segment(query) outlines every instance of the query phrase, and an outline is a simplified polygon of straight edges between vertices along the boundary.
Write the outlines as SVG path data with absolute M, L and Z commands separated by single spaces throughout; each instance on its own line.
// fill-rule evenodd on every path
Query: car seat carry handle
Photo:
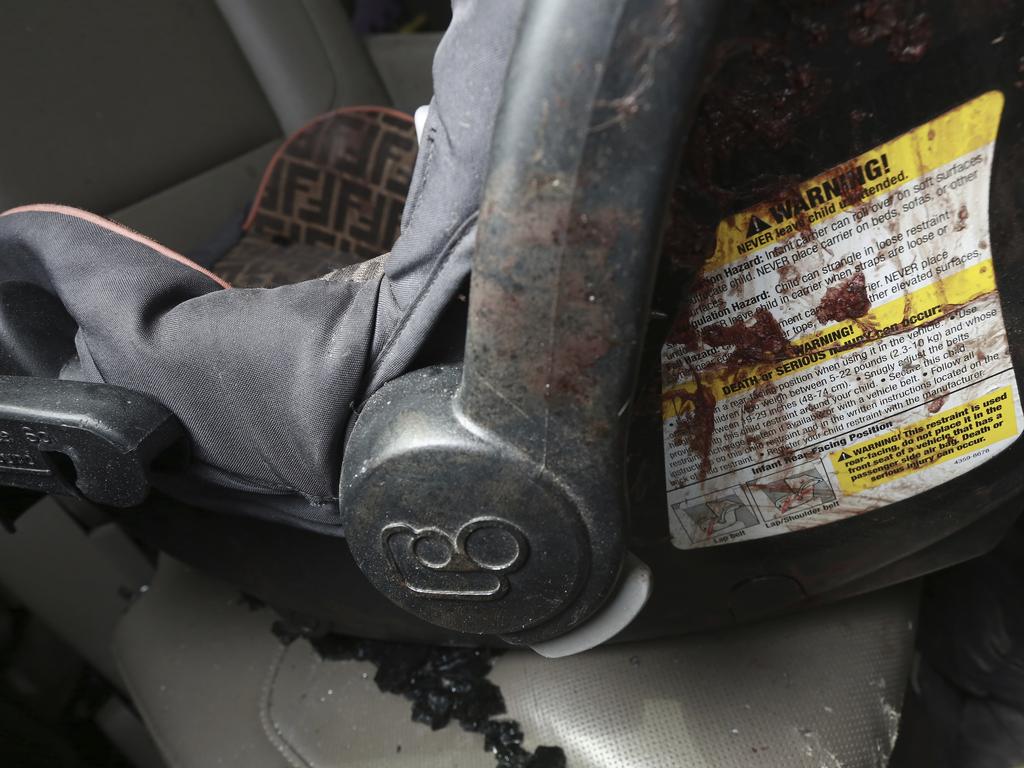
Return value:
M 353 516 L 346 534 L 356 559 L 375 585 L 393 600 L 426 620 L 457 631 L 500 634 L 510 641 L 538 645 L 603 621 L 579 646 L 604 640 L 638 611 L 648 589 L 633 589 L 631 606 L 617 601 L 626 571 L 635 587 L 637 568 L 626 568 L 627 502 L 624 467 L 626 430 L 646 328 L 667 200 L 719 5 L 711 0 L 545 0 L 529 6 L 509 72 L 493 142 L 491 166 L 480 215 L 471 283 L 465 360 L 462 371 L 427 371 L 404 376 L 370 398 L 353 430 L 342 473 L 342 504 Z

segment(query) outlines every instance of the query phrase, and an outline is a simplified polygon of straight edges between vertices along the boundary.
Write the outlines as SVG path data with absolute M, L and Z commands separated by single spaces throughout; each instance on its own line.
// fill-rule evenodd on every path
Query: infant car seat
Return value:
M 981 554 L 997 542 L 1019 512 L 1022 413 L 1015 364 L 1024 350 L 1018 237 L 1021 15 L 1015 5 L 937 10 L 927 17 L 899 4 L 821 5 L 741 2 L 719 23 L 721 4 L 705 0 L 545 1 L 459 4 L 435 62 L 435 87 L 396 241 L 388 255 L 365 258 L 389 246 L 413 149 L 409 122 L 386 112 L 337 113 L 294 138 L 270 167 L 241 244 L 210 271 L 151 241 L 88 213 L 55 206 L 29 206 L 0 216 L 0 363 L 0 482 L 21 489 L 74 494 L 118 509 L 121 523 L 158 547 L 215 572 L 308 624 L 369 636 L 425 641 L 529 644 L 547 655 L 565 655 L 602 642 L 719 626 L 875 589 Z

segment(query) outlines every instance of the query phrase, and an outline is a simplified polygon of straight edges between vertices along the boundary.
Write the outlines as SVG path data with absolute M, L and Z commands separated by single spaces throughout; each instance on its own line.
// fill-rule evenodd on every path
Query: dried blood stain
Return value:
M 670 397 L 682 399 L 684 404 L 689 403 L 691 407 L 678 415 L 672 439 L 676 445 L 687 444 L 693 454 L 700 457 L 700 480 L 703 481 L 709 473 L 711 464 L 710 455 L 715 423 L 716 399 L 694 370 L 694 379 L 697 389 L 692 393 L 677 393 Z
M 858 271 L 850 277 L 837 285 L 828 288 L 815 311 L 815 316 L 819 322 L 823 324 L 832 321 L 840 321 L 848 319 L 854 319 L 864 316 L 871 308 L 871 303 L 867 293 L 864 272 Z
M 966 205 L 961 205 L 957 213 L 957 219 L 953 229 L 956 231 L 963 231 L 967 226 L 967 222 L 969 217 L 969 213 Z
M 743 320 L 738 320 L 728 325 L 716 324 L 706 327 L 702 333 L 702 339 L 706 345 L 717 348 L 731 346 L 735 348 L 728 358 L 728 364 L 745 364 L 777 360 L 791 350 L 790 344 L 777 320 L 767 309 L 760 307 L 755 311 L 752 325 L 747 325 Z
M 931 21 L 926 13 L 915 13 L 917 3 L 913 0 L 866 0 L 853 6 L 849 15 L 850 26 L 848 36 L 852 44 L 866 47 L 881 41 L 887 41 L 887 52 L 893 60 L 903 63 L 913 63 L 919 61 L 926 53 L 932 37 Z

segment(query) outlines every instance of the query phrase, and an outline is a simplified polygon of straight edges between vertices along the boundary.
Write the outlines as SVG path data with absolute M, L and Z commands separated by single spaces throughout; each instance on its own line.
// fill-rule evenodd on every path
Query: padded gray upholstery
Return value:
M 884 764 L 893 740 L 912 651 L 917 600 L 915 587 L 905 585 L 825 608 L 732 631 L 603 648 L 563 660 L 545 660 L 530 652 L 511 652 L 498 659 L 490 678 L 501 686 L 511 715 L 522 723 L 530 749 L 541 744 L 562 746 L 572 768 L 803 768 L 873 768 Z M 482 749 L 482 738 L 451 726 L 436 733 L 410 720 L 410 702 L 375 690 L 373 666 L 364 662 L 322 662 L 302 639 L 284 649 L 270 632 L 273 613 L 245 606 L 234 589 L 165 559 L 150 590 L 134 605 L 119 626 L 114 653 L 130 693 L 172 767 L 183 768 L 371 768 L 487 768 L 495 763 Z
M 338 0 L 219 0 L 95 0 L 83 4 L 54 0 L 33 0 L 0 5 L 0 63 L 4 68 L 3 118 L 0 122 L 0 210 L 25 203 L 70 202 L 113 217 L 179 251 L 188 252 L 211 237 L 251 200 L 267 163 L 288 128 L 337 106 L 390 101 L 361 44 L 353 35 Z M 50 502 L 25 515 L 18 537 L 0 536 L 11 552 L 0 557 L 0 588 L 13 592 L 104 674 L 116 681 L 109 652 L 110 633 L 125 601 L 110 585 L 123 558 L 111 557 Z M 53 589 L 54 576 L 61 580 L 61 589 Z
M 268 291 L 226 290 L 223 281 L 161 246 L 86 213 L 60 206 L 32 206 L 0 214 L 0 280 L 30 282 L 56 295 L 79 328 L 75 338 L 77 364 L 66 375 L 149 393 L 177 416 L 188 433 L 193 458 L 182 476 L 169 477 L 158 486 L 177 498 L 205 509 L 260 515 L 334 531 L 344 524 L 338 505 L 338 482 L 345 429 L 357 405 L 407 369 L 469 272 L 476 218 L 489 152 L 490 137 L 523 4 L 514 0 L 460 0 L 435 62 L 436 89 L 401 222 L 402 232 L 389 255 L 339 270 L 320 280 L 307 280 Z M 406 132 L 394 139 L 406 153 L 415 140 Z
M 116 218 L 178 250 L 188 251 L 208 239 L 251 199 L 266 160 L 284 135 L 319 113 L 350 104 L 389 104 L 389 98 L 365 51 L 351 29 L 338 0 L 97 0 L 87 3 L 35 0 L 0 7 L 0 60 L 5 72 L 3 119 L 0 123 L 0 210 L 23 204 L 44 202 L 70 204 Z

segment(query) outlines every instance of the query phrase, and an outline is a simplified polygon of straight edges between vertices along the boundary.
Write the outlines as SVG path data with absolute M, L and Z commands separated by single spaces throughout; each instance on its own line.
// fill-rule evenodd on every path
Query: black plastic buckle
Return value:
M 184 446 L 182 427 L 175 416 L 152 397 L 116 386 L 30 377 L 0 376 L 0 485 L 49 494 L 81 496 L 96 503 L 116 507 L 130 507 L 140 504 L 150 491 L 149 474 L 151 462 L 174 445 Z

